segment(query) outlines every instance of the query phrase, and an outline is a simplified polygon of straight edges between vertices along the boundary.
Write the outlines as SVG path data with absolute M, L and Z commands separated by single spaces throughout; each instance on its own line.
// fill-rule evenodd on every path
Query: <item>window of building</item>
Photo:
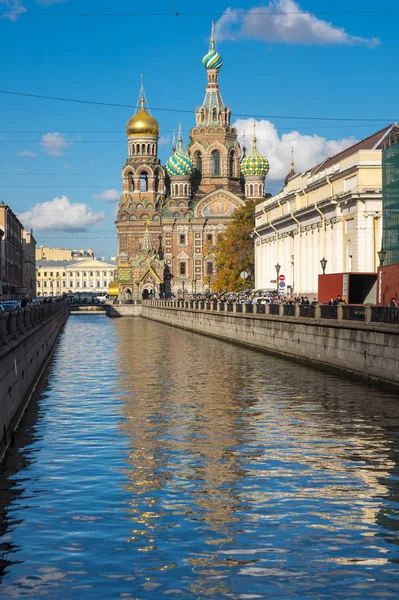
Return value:
M 186 263 L 184 262 L 180 262 L 179 265 L 179 273 L 181 276 L 185 276 L 186 274 Z
M 207 267 L 206 272 L 207 270 L 207 275 L 213 275 L 213 263 L 211 262 L 207 262 Z
M 200 151 L 197 151 L 195 155 L 195 165 L 198 172 L 202 173 L 202 155 Z
M 90 272 L 90 277 L 94 276 L 93 275 L 93 272 Z
M 143 171 L 140 175 L 140 190 L 141 192 L 145 192 L 148 191 L 148 176 L 147 172 Z
M 44 277 L 47 277 L 47 272 L 45 272 L 43 273 Z
M 86 282 L 83 282 L 83 287 L 86 288 L 87 286 L 86 287 Z
M 220 176 L 220 155 L 218 151 L 214 150 L 212 153 L 212 176 Z
M 50 276 L 52 277 L 53 276 L 53 272 L 50 272 Z
M 180 234 L 179 237 L 179 243 L 183 245 L 186 244 L 186 235 L 184 234 Z
M 231 177 L 235 176 L 234 175 L 234 151 L 232 150 L 229 155 L 229 172 Z
M 213 235 L 211 234 L 207 234 L 207 241 L 211 243 L 213 242 Z
M 43 283 L 43 287 L 47 287 L 47 281 L 44 281 Z

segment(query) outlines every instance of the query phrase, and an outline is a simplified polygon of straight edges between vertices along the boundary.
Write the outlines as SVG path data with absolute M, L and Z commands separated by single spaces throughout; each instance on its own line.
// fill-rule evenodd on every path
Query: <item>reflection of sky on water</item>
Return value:
M 22 450 L 10 454 L 1 486 L 3 580 L 0 589 L 1 598 L 154 598 L 163 595 L 174 598 L 294 598 L 306 599 L 359 598 L 370 600 L 399 596 L 397 528 L 398 507 L 397 468 L 399 404 L 393 396 L 273 357 L 141 319 L 109 321 L 102 316 L 77 316 L 69 320 L 35 413 L 33 404 L 26 417 L 31 426 L 26 437 L 19 435 Z

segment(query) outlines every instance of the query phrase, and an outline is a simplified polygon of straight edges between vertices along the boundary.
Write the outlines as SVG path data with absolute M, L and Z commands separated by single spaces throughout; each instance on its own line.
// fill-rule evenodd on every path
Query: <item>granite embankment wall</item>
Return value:
M 65 302 L 43 304 L 16 311 L 10 313 L 0 312 L 0 461 L 3 457 L 5 452 L 25 407 L 51 353 L 58 336 L 69 314 L 69 304 Z
M 223 310 L 198 310 L 187 307 L 166 306 L 159 302 L 143 303 L 142 317 L 160 322 L 270 352 L 320 367 L 332 369 L 348 375 L 355 375 L 383 386 L 399 389 L 399 325 L 392 325 L 376 323 L 361 323 L 321 318 L 318 310 L 313 318 L 303 318 L 295 316 L 244 314 L 227 313 Z

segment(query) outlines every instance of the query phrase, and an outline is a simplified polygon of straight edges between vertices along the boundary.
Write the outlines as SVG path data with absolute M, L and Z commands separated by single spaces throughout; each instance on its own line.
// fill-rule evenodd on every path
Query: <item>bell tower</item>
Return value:
M 206 69 L 208 82 L 206 88 L 204 101 L 201 106 L 196 109 L 196 127 L 191 130 L 188 153 L 194 165 L 193 178 L 193 191 L 198 190 L 202 194 L 208 193 L 222 186 L 226 189 L 235 193 L 241 193 L 240 174 L 240 162 L 241 152 L 237 137 L 237 130 L 231 127 L 231 108 L 224 104 L 219 85 L 219 72 L 224 62 L 216 49 L 213 22 L 209 51 L 203 58 L 202 63 Z

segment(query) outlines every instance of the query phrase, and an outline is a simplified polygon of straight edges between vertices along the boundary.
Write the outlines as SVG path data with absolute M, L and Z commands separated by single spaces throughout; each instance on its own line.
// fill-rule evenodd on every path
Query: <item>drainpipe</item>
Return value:
M 329 184 L 331 189 L 330 190 L 330 197 L 333 197 L 334 195 L 334 188 L 333 184 L 330 180 L 328 176 L 326 174 L 326 180 L 328 184 Z
M 322 221 L 322 240 L 323 258 L 325 257 L 326 251 L 326 221 L 324 213 L 320 210 L 316 203 L 314 207 L 319 214 L 321 215 Z
M 301 240 L 301 224 L 299 220 L 295 217 L 293 213 L 291 213 L 291 216 L 293 220 L 297 223 L 298 229 L 299 243 L 298 241 L 299 249 L 299 259 L 294 258 L 294 274 L 295 272 L 295 265 L 299 264 L 298 265 L 298 275 L 295 279 L 301 283 L 301 249 L 302 245 Z

